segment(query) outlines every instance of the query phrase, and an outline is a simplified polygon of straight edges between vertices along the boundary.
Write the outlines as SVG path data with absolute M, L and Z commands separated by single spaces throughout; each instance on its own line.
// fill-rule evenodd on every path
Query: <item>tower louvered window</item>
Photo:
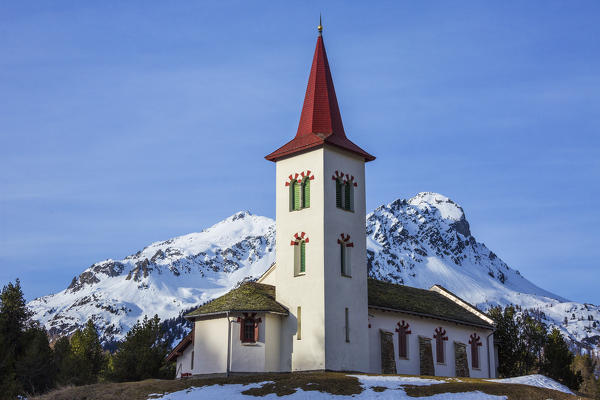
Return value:
M 348 174 L 340 173 L 339 171 L 335 171 L 335 174 L 331 177 L 335 181 L 336 197 L 336 207 L 339 208 L 350 211 L 354 211 L 354 188 L 357 184 L 354 179 L 354 176 Z
M 340 179 L 336 179 L 336 207 L 341 208 L 343 208 L 343 189 L 342 191 L 343 184 Z
M 292 201 L 291 199 L 292 210 L 300 210 L 301 208 L 301 185 L 298 181 L 294 180 L 291 185 L 291 193 Z
M 306 246 L 305 241 L 302 241 L 300 245 L 300 273 L 305 273 L 306 267 Z
M 310 206 L 310 181 L 314 180 L 314 176 L 309 169 L 300 173 L 290 174 L 287 181 L 285 183 L 286 187 L 289 187 L 289 211 L 296 211 L 311 207 Z
M 309 241 L 309 239 L 305 232 L 301 232 L 294 234 L 293 239 L 290 244 L 294 247 L 294 258 L 293 262 L 294 270 L 294 276 L 303 275 L 306 271 L 306 245 Z
M 351 183 L 347 181 L 344 185 L 344 209 L 352 211 L 353 209 L 353 188 Z
M 341 270 L 343 275 L 346 275 L 346 247 L 344 243 L 340 243 L 340 252 L 341 266 Z
M 310 206 L 310 179 L 307 177 L 303 180 L 302 185 L 302 208 L 309 208 Z
M 351 277 L 351 271 L 350 250 L 353 246 L 353 242 L 350 242 L 350 235 L 342 233 L 338 239 L 337 242 L 340 247 L 340 262 L 341 272 L 342 276 Z

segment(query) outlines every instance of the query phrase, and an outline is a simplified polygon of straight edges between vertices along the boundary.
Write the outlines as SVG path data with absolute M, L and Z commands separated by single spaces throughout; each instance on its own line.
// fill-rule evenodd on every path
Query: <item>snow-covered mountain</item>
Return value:
M 120 339 L 139 318 L 156 314 L 162 319 L 178 317 L 181 311 L 203 303 L 226 292 L 236 283 L 246 278 L 259 276 L 274 262 L 275 224 L 271 218 L 252 215 L 248 212 L 239 212 L 205 230 L 151 244 L 140 251 L 121 260 L 110 259 L 93 264 L 72 281 L 66 289 L 58 293 L 38 298 L 27 304 L 35 313 L 33 317 L 45 325 L 52 337 L 71 333 L 91 317 L 94 321 L 106 340 Z
M 92 265 L 72 281 L 68 288 L 58 293 L 36 299 L 29 303 L 35 318 L 41 321 L 53 336 L 68 334 L 92 317 L 106 340 L 119 339 L 141 316 L 158 314 L 162 319 L 178 317 L 180 312 L 223 294 L 241 281 L 259 277 L 275 260 L 275 225 L 273 219 L 240 212 L 203 231 L 152 244 L 140 251 L 121 260 L 107 260 Z M 576 342 L 597 346 L 600 340 L 600 307 L 572 302 L 536 286 L 507 265 L 495 254 L 472 236 L 463 209 L 445 196 L 434 193 L 420 193 L 409 200 L 397 200 L 374 210 L 366 220 L 369 275 L 376 278 L 423 288 L 439 283 L 466 300 L 484 309 L 494 305 L 517 304 L 540 312 L 548 324 L 557 326 Z

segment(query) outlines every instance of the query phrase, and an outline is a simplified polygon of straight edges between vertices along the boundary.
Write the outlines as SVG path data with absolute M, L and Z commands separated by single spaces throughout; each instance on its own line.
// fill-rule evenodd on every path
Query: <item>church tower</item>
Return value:
M 264 276 L 264 282 L 276 285 L 276 299 L 289 309 L 290 315 L 283 323 L 281 334 L 281 356 L 280 363 L 282 370 L 325 370 L 368 371 L 368 326 L 365 212 L 365 162 L 376 159 L 348 139 L 344 130 L 320 27 L 319 32 L 298 129 L 295 138 L 264 158 L 276 163 L 276 266 Z

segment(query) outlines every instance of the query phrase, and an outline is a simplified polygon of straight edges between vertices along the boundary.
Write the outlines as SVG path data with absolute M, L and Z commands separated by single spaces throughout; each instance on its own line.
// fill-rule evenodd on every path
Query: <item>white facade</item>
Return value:
M 194 345 L 189 345 L 183 350 L 182 354 L 177 357 L 176 362 L 176 378 L 180 378 L 183 376 L 188 376 L 188 374 L 193 374 L 192 356 L 194 351 Z
M 282 356 L 281 365 L 284 370 L 331 370 L 364 371 L 368 370 L 367 330 L 367 275 L 366 256 L 364 159 L 328 145 L 317 149 L 277 161 L 276 172 L 276 268 L 259 281 L 277 286 L 277 301 L 288 308 L 290 315 L 284 322 L 282 332 Z M 300 174 L 308 170 L 314 177 L 310 185 L 310 207 L 290 212 L 289 187 L 285 185 L 291 175 Z M 336 207 L 336 185 L 332 177 L 336 175 L 336 171 L 354 177 L 354 211 L 349 211 Z M 290 244 L 296 233 L 303 233 L 309 238 L 306 248 L 306 272 L 300 275 L 294 274 L 294 247 Z M 343 276 L 341 269 L 341 255 L 338 240 L 342 234 L 349 236 L 353 247 L 349 248 L 350 260 L 350 276 Z M 301 313 L 301 339 L 297 336 L 299 306 Z
M 456 376 L 454 342 L 458 342 L 466 345 L 469 373 L 469 377 L 482 378 L 496 378 L 496 365 L 492 330 L 431 318 L 421 317 L 405 313 L 384 311 L 369 309 L 369 373 L 382 373 L 381 346 L 381 330 L 393 333 L 394 355 L 397 373 L 401 374 L 420 375 L 419 336 L 430 338 L 432 342 L 435 376 Z M 407 335 L 407 357 L 399 358 L 397 322 L 405 321 L 410 327 L 411 334 Z M 445 357 L 444 363 L 437 363 L 436 358 L 436 343 L 433 336 L 437 327 L 445 328 L 448 340 L 443 341 Z M 479 356 L 479 368 L 473 368 L 471 353 L 470 335 L 477 334 L 481 339 L 481 346 L 476 346 Z
M 181 378 L 182 374 L 202 375 L 236 373 L 280 372 L 280 350 L 281 316 L 264 313 L 259 313 L 256 317 L 262 319 L 258 327 L 259 333 L 257 341 L 252 343 L 243 343 L 240 339 L 240 323 L 238 319 L 242 314 L 232 313 L 228 314 L 221 314 L 210 317 L 197 319 L 194 323 L 194 340 L 192 345 L 187 346 L 177 358 L 176 369 L 176 376 Z M 192 365 L 192 355 L 194 360 Z
M 382 373 L 381 331 L 393 332 L 399 319 L 411 323 L 412 332 L 408 340 L 408 356 L 401 359 L 393 348 L 397 373 L 419 374 L 419 357 L 418 336 L 431 337 L 435 329 L 441 326 L 445 328 L 448 336 L 445 363 L 435 365 L 435 375 L 455 376 L 453 342 L 468 344 L 470 335 L 474 333 L 484 338 L 480 351 L 481 368 L 469 368 L 470 377 L 494 377 L 495 358 L 487 345 L 492 342 L 491 329 L 476 328 L 467 324 L 450 323 L 439 316 L 425 318 L 397 311 L 385 312 L 368 309 L 368 281 L 365 222 L 366 208 L 365 161 L 375 159 L 347 139 L 344 132 L 321 35 L 317 45 L 298 132 L 294 139 L 266 158 L 276 163 L 276 263 L 254 285 L 262 290 L 262 301 L 246 302 L 253 293 L 248 291 L 236 297 L 236 308 L 223 299 L 218 307 L 199 309 L 190 316 L 195 320 L 193 344 L 180 353 L 171 353 L 177 357 L 179 376 L 189 370 L 193 375 L 324 370 Z M 462 308 L 457 315 L 464 315 L 463 308 L 489 324 L 491 320 L 476 309 L 440 287 L 433 287 L 439 294 L 437 301 L 451 301 Z M 302 206 L 294 188 L 297 182 L 306 183 L 308 178 L 310 191 L 301 185 Z M 241 315 L 241 310 L 255 310 L 256 318 Z M 340 206 L 338 199 L 353 199 L 348 206 Z M 345 183 L 343 193 L 336 190 L 337 180 Z M 246 318 L 246 331 L 241 330 L 239 318 Z M 394 310 L 404 307 L 405 300 L 393 304 Z M 386 351 L 386 365 L 392 363 Z M 237 290 L 253 288 L 250 284 Z

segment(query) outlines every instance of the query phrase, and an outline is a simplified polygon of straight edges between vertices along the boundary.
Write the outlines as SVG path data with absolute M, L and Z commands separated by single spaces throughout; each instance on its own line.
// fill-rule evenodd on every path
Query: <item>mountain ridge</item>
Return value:
M 178 318 L 182 310 L 199 305 L 228 291 L 241 281 L 257 278 L 275 262 L 275 221 L 267 217 L 257 216 L 247 211 L 240 211 L 202 231 L 152 243 L 141 250 L 120 260 L 109 259 L 93 264 L 72 280 L 71 284 L 63 291 L 35 299 L 28 303 L 35 315 L 54 337 L 69 334 L 92 317 L 106 343 L 121 338 L 134 323 L 145 315 L 157 314 L 163 319 Z M 366 216 L 368 276 L 392 282 L 423 288 L 439 284 L 483 310 L 496 305 L 518 304 L 524 308 L 535 309 L 547 325 L 558 327 L 575 343 L 596 347 L 600 341 L 600 310 L 598 306 L 573 302 L 536 286 L 506 264 L 484 244 L 474 238 L 462 207 L 442 194 L 422 192 L 409 199 L 399 199 L 377 208 Z

